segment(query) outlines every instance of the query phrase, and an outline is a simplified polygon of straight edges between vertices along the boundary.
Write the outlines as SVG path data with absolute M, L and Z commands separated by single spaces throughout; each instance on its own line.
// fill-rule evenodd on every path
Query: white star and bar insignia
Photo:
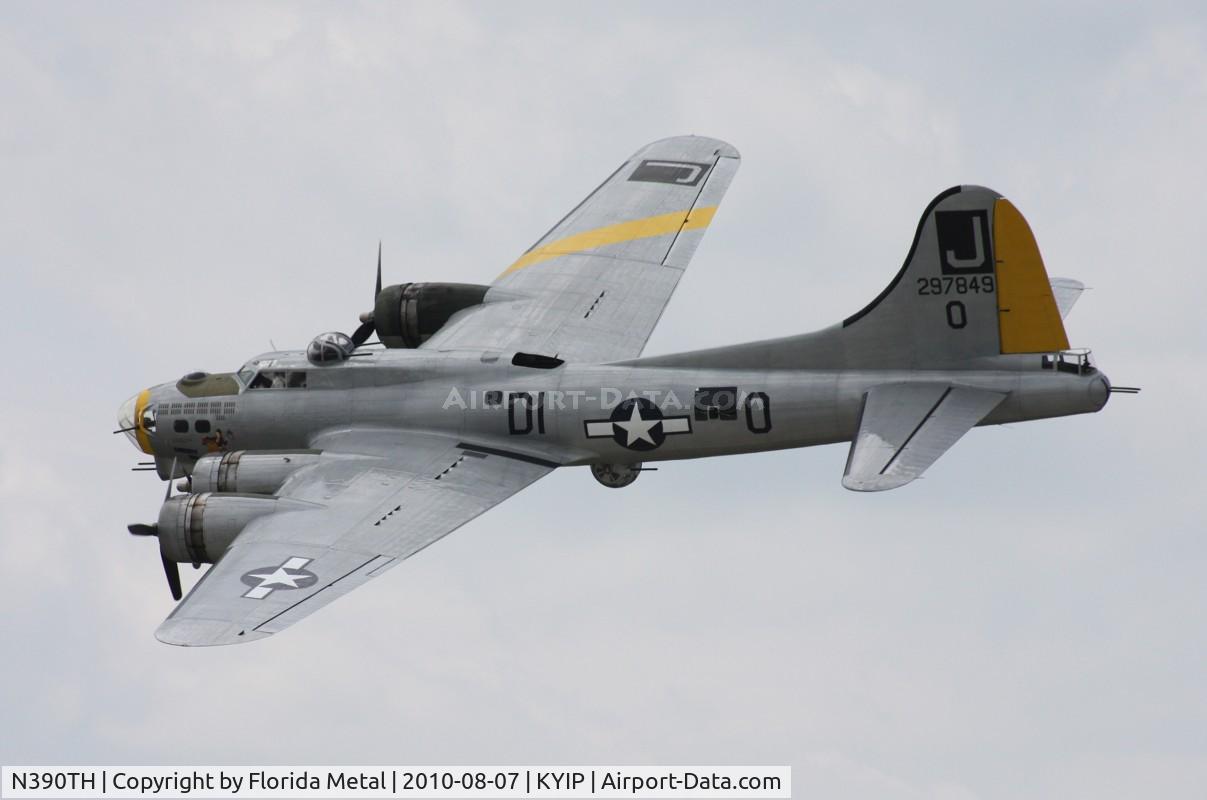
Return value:
M 280 589 L 287 590 L 307 588 L 316 583 L 318 579 L 314 573 L 303 569 L 312 559 L 297 557 L 292 557 L 279 566 L 271 566 L 252 570 L 242 576 L 242 582 L 251 587 L 242 597 L 254 599 L 264 599 L 274 591 Z
M 607 420 L 589 420 L 585 422 L 585 433 L 588 438 L 612 438 L 620 445 L 631 450 L 646 451 L 655 449 L 663 443 L 667 435 L 692 433 L 691 422 L 688 415 L 667 417 L 653 402 L 645 398 L 633 397 L 620 403 Z

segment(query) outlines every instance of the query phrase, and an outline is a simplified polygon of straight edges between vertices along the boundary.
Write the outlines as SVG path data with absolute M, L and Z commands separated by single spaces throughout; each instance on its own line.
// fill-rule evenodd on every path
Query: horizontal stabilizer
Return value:
M 1050 282 L 1055 301 L 1061 318 L 1065 319 L 1085 289 L 1085 285 L 1081 282 L 1074 279 L 1053 277 Z
M 866 393 L 858 431 L 850 449 L 842 483 L 845 488 L 857 491 L 880 491 L 899 487 L 917 478 L 965 433 L 979 422 L 1005 399 L 1006 393 L 941 383 L 918 383 L 914 384 L 890 384 L 874 387 Z

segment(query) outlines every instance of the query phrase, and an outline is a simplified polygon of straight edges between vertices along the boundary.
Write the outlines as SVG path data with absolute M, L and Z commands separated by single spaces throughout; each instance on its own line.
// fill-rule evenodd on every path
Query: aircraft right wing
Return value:
M 942 383 L 876 385 L 866 393 L 857 434 L 851 445 L 842 483 L 845 488 L 856 491 L 881 491 L 902 486 L 918 477 L 964 434 L 979 422 L 1005 399 L 1006 393 Z

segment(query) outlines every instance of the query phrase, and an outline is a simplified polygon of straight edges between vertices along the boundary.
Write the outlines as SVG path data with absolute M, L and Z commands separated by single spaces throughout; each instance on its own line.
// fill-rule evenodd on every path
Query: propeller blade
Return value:
M 175 470 L 177 462 L 176 456 L 174 454 L 169 472 L 164 499 L 165 503 L 171 496 L 172 486 L 172 482 L 175 478 Z
M 381 241 L 379 239 L 379 247 L 377 263 L 377 270 L 375 292 L 374 299 L 381 293 L 382 287 L 382 269 L 381 265 L 382 247 Z
M 181 581 L 178 564 L 161 555 L 161 559 L 172 596 L 174 600 L 179 601 L 182 597 Z
M 370 319 L 360 325 L 353 333 L 350 337 L 357 348 L 363 345 L 375 330 L 374 321 Z
M 181 581 L 178 564 L 170 560 L 161 552 L 161 560 L 171 593 L 174 600 L 179 601 L 182 597 Z M 127 526 L 130 533 L 137 536 L 159 536 L 158 524 L 145 524 L 135 523 Z

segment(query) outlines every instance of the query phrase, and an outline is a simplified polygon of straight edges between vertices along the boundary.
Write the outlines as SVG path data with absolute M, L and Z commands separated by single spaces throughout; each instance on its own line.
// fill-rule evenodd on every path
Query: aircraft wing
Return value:
M 549 473 L 558 464 L 539 455 L 466 442 L 446 436 L 386 430 L 350 430 L 319 438 L 313 445 L 323 450 L 318 462 L 293 474 L 277 495 L 293 500 L 292 509 L 254 519 L 155 632 L 158 639 L 169 644 L 189 646 L 221 645 L 248 642 L 280 631 L 383 572 Z
M 842 483 L 845 488 L 857 491 L 880 491 L 899 487 L 917 478 L 963 435 L 979 422 L 1005 399 L 1005 393 L 943 383 L 891 384 L 873 387 L 866 393 L 858 431 L 850 449 Z
M 722 141 L 685 135 L 654 142 L 632 156 L 496 279 L 483 304 L 461 312 L 421 346 L 430 349 L 467 349 L 533 353 L 577 361 L 602 362 L 639 356 L 739 166 L 738 150 Z

